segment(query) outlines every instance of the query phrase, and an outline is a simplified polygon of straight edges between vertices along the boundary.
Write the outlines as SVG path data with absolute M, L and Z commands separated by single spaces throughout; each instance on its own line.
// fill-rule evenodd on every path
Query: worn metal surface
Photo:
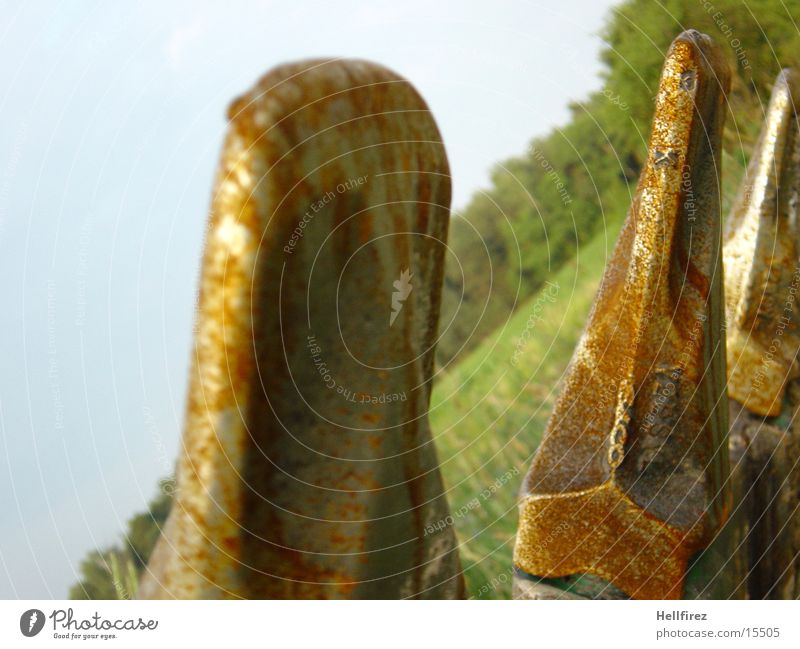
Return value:
M 792 433 L 765 421 L 763 417 L 750 412 L 735 401 L 731 401 L 731 438 L 743 449 L 732 480 L 735 489 L 742 495 L 736 503 L 744 521 L 744 542 L 736 556 L 745 559 L 747 596 L 751 599 L 793 599 L 798 596 L 796 559 L 800 550 L 797 537 L 800 495 L 797 439 Z
M 690 558 L 709 545 L 728 518 L 731 507 L 727 445 L 728 414 L 725 393 L 725 348 L 721 333 L 723 313 L 719 192 L 724 93 L 729 87 L 729 72 L 717 46 L 709 37 L 690 30 L 677 37 L 667 54 L 658 92 L 648 158 L 629 215 L 603 279 L 588 323 L 576 350 L 542 442 L 524 484 L 514 564 L 529 575 L 553 577 L 585 573 L 602 577 L 634 598 L 681 598 Z
M 460 597 L 464 591 L 452 525 L 430 536 L 425 529 L 447 519 L 448 511 L 427 420 L 451 192 L 449 170 L 441 137 L 426 104 L 408 82 L 378 65 L 359 61 L 310 61 L 276 68 L 229 108 L 230 124 L 213 199 L 200 281 L 200 294 L 183 447 L 178 466 L 176 501 L 139 592 L 143 598 L 353 598 Z
M 533 577 L 516 568 L 512 584 L 512 599 L 539 600 L 562 599 L 572 600 L 576 599 L 583 600 L 589 599 L 596 600 L 620 600 L 631 599 L 628 595 L 603 578 L 593 576 L 585 573 L 556 578 Z
M 516 600 L 585 600 L 590 598 L 576 594 L 558 586 L 551 585 L 545 581 L 539 581 L 530 579 L 523 575 L 515 575 L 512 591 L 512 598 Z
M 778 599 L 800 599 L 800 380 L 794 380 L 788 386 L 785 400 L 789 405 L 788 411 L 790 424 L 788 428 L 788 434 L 782 439 L 779 448 L 782 452 L 774 454 L 777 458 L 776 465 L 783 464 L 779 468 L 781 479 L 778 484 L 776 498 L 772 501 L 778 523 L 773 529 L 777 532 L 773 535 L 774 543 L 778 545 L 780 554 L 774 562 L 776 578 L 771 589 L 765 596 Z
M 729 395 L 755 414 L 774 416 L 780 414 L 786 382 L 799 376 L 795 357 L 800 344 L 800 304 L 796 298 L 800 287 L 800 231 L 798 220 L 800 181 L 800 142 L 796 109 L 800 96 L 797 73 L 787 69 L 780 73 L 774 86 L 764 125 L 734 206 L 727 220 L 724 237 L 724 247 Z

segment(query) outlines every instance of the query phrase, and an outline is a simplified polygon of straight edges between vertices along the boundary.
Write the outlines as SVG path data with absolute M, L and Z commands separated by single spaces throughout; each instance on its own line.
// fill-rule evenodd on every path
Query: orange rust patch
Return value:
M 699 547 L 696 540 L 690 539 L 680 531 L 647 514 L 610 480 L 599 486 L 582 492 L 525 498 L 522 505 L 522 514 L 527 524 L 521 528 L 514 556 L 514 564 L 531 574 L 546 577 L 557 577 L 590 572 L 617 584 L 625 584 L 625 591 L 637 599 L 680 599 L 686 566 L 689 558 Z M 543 543 L 539 541 L 553 536 L 553 531 L 563 525 L 570 520 L 570 527 L 565 533 L 569 539 L 568 550 L 563 543 Z

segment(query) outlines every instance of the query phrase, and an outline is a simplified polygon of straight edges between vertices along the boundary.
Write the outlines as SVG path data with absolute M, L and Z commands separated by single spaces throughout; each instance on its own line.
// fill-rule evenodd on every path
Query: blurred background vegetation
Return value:
M 647 142 L 660 69 L 669 44 L 681 30 L 693 28 L 708 34 L 720 44 L 732 70 L 723 158 L 724 192 L 723 215 L 727 212 L 759 130 L 773 82 L 781 68 L 794 64 L 800 51 L 800 32 L 781 0 L 627 0 L 609 12 L 604 32 L 602 87 L 571 107 L 568 123 L 532 140 L 522 155 L 495 164 L 490 188 L 475 193 L 465 210 L 453 215 L 448 239 L 453 253 L 448 259 L 443 295 L 441 336 L 437 356 L 440 372 L 432 400 L 431 423 L 453 512 L 466 511 L 454 517 L 470 595 L 479 598 L 510 598 L 511 549 L 516 528 L 516 492 L 539 440 L 563 374 L 583 326 L 604 267 L 626 213 L 647 153 Z M 91 554 L 81 563 L 81 581 L 73 586 L 69 596 L 78 599 L 134 598 L 138 574 L 143 570 L 170 507 L 171 482 L 166 481 L 146 512 L 132 518 L 120 544 Z M 479 498 L 480 507 L 465 507 L 492 485 L 499 485 L 489 498 Z

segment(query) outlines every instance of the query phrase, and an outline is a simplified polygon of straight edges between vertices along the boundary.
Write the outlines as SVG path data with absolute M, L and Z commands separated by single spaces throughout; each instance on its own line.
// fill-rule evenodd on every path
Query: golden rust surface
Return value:
M 796 297 L 800 286 L 800 231 L 798 227 L 798 205 L 800 185 L 800 145 L 796 107 L 800 97 L 797 74 L 788 69 L 781 72 L 776 81 L 762 130 L 737 198 L 726 224 L 724 241 L 725 291 L 727 322 L 728 394 L 755 414 L 774 417 L 780 413 L 787 381 L 799 377 L 795 357 L 800 346 L 800 306 Z
M 430 536 L 425 529 L 447 519 L 448 511 L 427 420 L 451 192 L 449 169 L 441 137 L 426 104 L 408 82 L 378 65 L 360 61 L 310 61 L 276 68 L 229 108 L 230 123 L 212 203 L 200 281 L 200 293 L 182 454 L 178 462 L 176 501 L 139 592 L 144 598 L 353 598 L 460 597 L 464 589 L 452 525 Z
M 648 159 L 622 233 L 607 268 L 585 330 L 574 355 L 544 437 L 523 486 L 518 537 L 514 554 L 514 564 L 528 574 L 550 578 L 583 572 L 605 578 L 634 598 L 680 598 L 689 557 L 708 544 L 727 518 L 731 505 L 727 483 L 727 403 L 725 397 L 725 346 L 720 333 L 723 313 L 719 191 L 724 95 L 729 87 L 729 72 L 716 44 L 708 37 L 691 30 L 677 37 L 667 54 L 658 91 Z

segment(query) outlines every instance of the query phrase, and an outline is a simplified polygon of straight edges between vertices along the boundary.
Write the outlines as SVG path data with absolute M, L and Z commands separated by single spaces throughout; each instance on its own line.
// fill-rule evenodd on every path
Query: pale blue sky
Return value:
M 64 598 L 85 552 L 117 540 L 127 518 L 155 494 L 157 479 L 171 472 L 182 424 L 193 309 L 203 229 L 229 101 L 277 63 L 314 56 L 351 56 L 379 61 L 410 79 L 429 103 L 442 131 L 451 162 L 455 207 L 463 207 L 472 192 L 487 185 L 491 163 L 523 151 L 529 139 L 567 120 L 567 104 L 599 86 L 598 36 L 609 2 L 605 0 L 435 2 L 431 0 L 312 2 L 11 2 L 0 0 L 0 235 L 0 271 L 4 308 L 0 313 L 0 502 L 0 598 Z

